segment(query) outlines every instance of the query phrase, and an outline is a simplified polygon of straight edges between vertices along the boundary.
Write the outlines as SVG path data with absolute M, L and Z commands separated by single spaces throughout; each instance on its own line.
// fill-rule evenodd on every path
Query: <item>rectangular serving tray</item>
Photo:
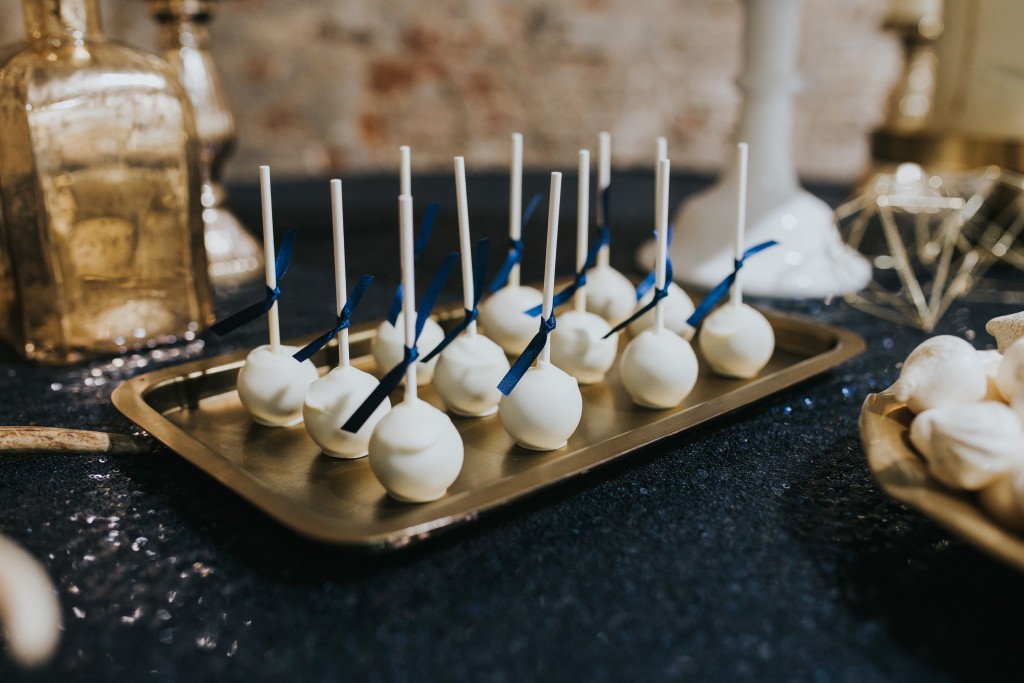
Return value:
M 386 549 L 407 546 L 438 531 L 476 519 L 479 515 L 743 406 L 823 372 L 864 351 L 864 340 L 852 332 L 793 316 L 766 312 L 776 334 L 776 352 L 758 378 L 734 381 L 713 375 L 702 360 L 696 387 L 682 405 L 670 410 L 651 410 L 635 406 L 620 383 L 616 364 L 604 383 L 581 387 L 584 404 L 582 422 L 565 447 L 548 453 L 520 449 L 504 431 L 496 415 L 482 418 L 452 417 L 466 444 L 463 470 L 445 497 L 427 504 L 406 504 L 392 500 L 374 477 L 366 459 L 346 460 L 324 456 L 302 427 L 272 428 L 255 424 L 243 408 L 235 390 L 236 376 L 248 352 L 244 350 L 155 371 L 126 381 L 113 392 L 114 406 L 148 433 L 287 527 L 319 541 L 363 549 Z M 374 370 L 371 348 L 376 326 L 364 326 L 350 333 L 352 364 L 370 372 Z M 336 363 L 337 346 L 330 346 L 312 358 L 323 374 Z M 443 407 L 431 386 L 420 387 L 420 397 L 438 407 Z M 443 326 L 462 316 L 460 307 L 440 316 Z

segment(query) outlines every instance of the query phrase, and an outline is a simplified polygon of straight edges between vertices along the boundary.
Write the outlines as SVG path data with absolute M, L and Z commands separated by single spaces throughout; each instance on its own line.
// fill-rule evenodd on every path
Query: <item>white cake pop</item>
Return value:
M 377 378 L 350 365 L 349 331 L 346 327 L 339 332 L 339 365 L 310 385 L 306 393 L 303 409 L 305 427 L 310 436 L 326 455 L 344 458 L 356 458 L 366 455 L 370 436 L 376 424 L 390 409 L 390 402 L 386 397 L 357 432 L 353 433 L 342 430 L 342 426 L 378 384 Z M 335 255 L 336 301 L 338 316 L 342 315 L 343 308 L 348 300 L 341 181 L 335 179 L 330 182 L 331 189 Z
M 536 450 L 553 450 L 564 446 L 579 424 L 582 414 L 582 399 L 576 379 L 551 364 L 550 359 L 550 340 L 545 339 L 536 365 L 528 369 L 508 395 L 504 396 L 499 403 L 498 415 L 505 430 L 521 447 Z M 549 320 L 553 314 L 553 297 L 556 245 L 561 183 L 561 173 L 551 174 L 551 186 L 546 253 L 542 319 Z M 517 363 L 525 361 L 523 356 Z
M 551 355 L 555 366 L 564 370 L 574 377 L 582 384 L 592 384 L 602 381 L 614 362 L 618 348 L 618 332 L 605 338 L 611 328 L 604 318 L 586 310 L 587 294 L 587 285 L 585 281 L 574 293 L 574 309 L 561 315 L 556 329 L 551 335 Z M 577 272 L 584 272 L 588 255 L 589 191 L 590 158 L 588 150 L 579 150 L 579 175 L 576 266 Z
M 461 436 L 447 415 L 417 397 L 417 363 L 409 363 L 406 368 L 404 399 L 378 422 L 369 442 L 369 462 L 372 472 L 392 497 L 402 502 L 428 502 L 442 497 L 460 473 L 464 457 L 464 448 Z M 412 198 L 404 194 L 399 200 L 400 209 L 404 328 L 406 346 L 411 349 L 416 343 L 414 297 L 414 267 L 412 229 Z
M 678 406 L 694 388 L 698 374 L 697 360 L 689 342 L 665 327 L 663 299 L 654 305 L 654 325 L 631 340 L 624 351 L 620 363 L 620 377 L 624 387 L 636 404 L 645 407 L 662 409 Z M 658 242 L 658 260 L 656 266 L 656 290 L 665 288 L 667 278 L 668 228 L 668 188 L 670 163 L 667 159 L 659 161 L 657 172 L 656 207 Z
M 524 312 L 542 303 L 542 295 L 537 289 L 522 285 L 520 281 L 520 265 L 517 261 L 511 266 L 506 284 L 483 301 L 479 308 L 479 320 L 491 340 L 496 341 L 508 355 L 518 354 L 529 342 L 537 330 L 536 320 Z M 509 237 L 513 243 L 520 243 L 522 238 L 522 191 L 523 139 L 521 133 L 512 133 L 512 156 L 510 178 Z
M 477 331 L 476 321 L 471 321 L 463 332 L 440 354 L 434 376 L 434 386 L 447 408 L 458 415 L 481 416 L 494 413 L 501 397 L 497 384 L 509 369 L 509 363 L 501 347 Z M 476 305 L 476 297 L 468 212 L 464 157 L 455 157 L 455 168 L 464 300 L 464 308 L 470 312 Z
M 595 266 L 587 272 L 587 310 L 600 316 L 613 325 L 617 324 L 630 316 L 636 308 L 635 288 L 629 279 L 610 266 L 610 247 L 606 245 L 598 252 Z M 602 131 L 599 135 L 598 203 L 598 224 L 607 227 L 609 217 L 605 214 L 606 195 L 610 188 L 611 166 L 610 134 Z
M 299 348 L 281 344 L 278 306 L 275 300 L 267 312 L 269 344 L 255 348 L 249 354 L 237 377 L 237 390 L 240 401 L 257 423 L 269 426 L 291 426 L 302 422 L 302 407 L 306 389 L 319 376 L 315 366 L 309 361 L 297 362 L 292 356 Z M 269 166 L 261 166 L 260 170 L 266 283 L 268 290 L 277 289 L 277 279 Z
M 698 337 L 698 344 L 702 354 L 715 373 L 726 377 L 751 378 L 757 375 L 770 360 L 775 348 L 775 339 L 772 327 L 762 314 L 742 302 L 741 271 L 738 270 L 731 288 L 730 301 L 711 313 L 704 321 Z M 738 143 L 740 172 L 738 206 L 734 249 L 736 262 L 741 262 L 744 253 L 748 148 L 746 143 Z
M 371 351 L 378 369 L 381 374 L 403 361 L 405 340 L 403 313 L 399 312 L 394 324 L 386 320 L 380 323 L 371 345 Z M 443 340 L 445 334 L 437 322 L 428 318 L 420 335 L 420 348 L 431 349 Z M 411 196 L 411 171 L 410 148 L 406 146 L 400 146 L 400 194 Z M 417 380 L 420 385 L 430 384 L 436 365 L 436 358 L 427 363 L 420 363 L 418 367 Z M 409 294 L 405 291 L 403 297 Z M 414 308 L 416 302 L 412 302 Z

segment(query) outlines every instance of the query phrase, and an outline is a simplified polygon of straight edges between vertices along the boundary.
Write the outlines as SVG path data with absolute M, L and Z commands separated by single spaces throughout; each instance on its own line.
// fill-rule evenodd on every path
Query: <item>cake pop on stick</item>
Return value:
M 369 442 L 369 463 L 372 471 L 391 497 L 403 502 L 428 502 L 442 497 L 461 472 L 464 456 L 464 447 L 461 436 L 449 416 L 417 397 L 417 313 L 414 308 L 415 269 L 412 230 L 412 197 L 403 194 L 399 199 L 402 276 L 404 294 L 403 303 L 405 347 L 403 360 L 388 375 L 405 374 L 404 399 L 377 423 Z M 357 430 L 362 425 L 350 424 L 360 413 L 361 407 L 344 428 Z M 385 388 L 392 383 L 387 376 L 379 388 Z M 420 314 L 427 316 L 428 310 L 421 310 Z
M 522 447 L 534 450 L 553 450 L 564 446 L 579 424 L 582 414 L 582 399 L 577 380 L 551 363 L 548 335 L 555 327 L 553 308 L 555 266 L 561 181 L 561 173 L 551 173 L 551 183 L 544 279 L 543 304 L 540 328 L 498 386 L 504 396 L 499 403 L 498 414 L 505 431 Z M 530 368 L 536 358 L 538 363 Z
M 326 333 L 296 354 L 296 358 L 304 360 L 338 334 L 339 364 L 327 374 L 313 382 L 307 389 L 303 410 L 304 423 L 308 433 L 326 455 L 342 458 L 357 458 L 367 454 L 369 439 L 375 425 L 390 409 L 390 402 L 386 397 L 356 433 L 344 431 L 342 427 L 351 415 L 379 384 L 377 378 L 350 365 L 349 328 L 352 313 L 373 277 L 363 275 L 350 299 L 347 291 L 345 247 L 341 180 L 334 179 L 330 182 L 333 222 L 337 318 L 336 325 Z
M 735 234 L 734 250 L 736 263 L 729 302 L 708 315 L 699 333 L 698 342 L 699 349 L 715 373 L 728 377 L 749 378 L 756 376 L 769 361 L 774 351 L 775 341 L 772 326 L 763 315 L 742 301 L 741 265 L 754 250 L 744 251 L 746 211 L 746 199 L 748 148 L 746 143 L 738 143 L 739 171 L 738 211 Z
M 613 325 L 629 317 L 636 307 L 635 289 L 631 282 L 622 274 L 610 266 L 610 219 L 609 215 L 611 170 L 611 140 L 609 132 L 600 132 L 599 139 L 598 194 L 597 217 L 601 238 L 595 266 L 587 274 L 588 293 L 587 298 L 587 310 L 597 314 Z
M 541 293 L 532 287 L 522 286 L 520 282 L 520 263 L 522 252 L 522 228 L 540 198 L 536 196 L 524 216 L 522 212 L 522 179 L 523 139 L 521 133 L 512 133 L 512 160 L 511 164 L 509 226 L 510 252 L 501 271 L 489 288 L 492 293 L 480 307 L 480 321 L 489 336 L 510 355 L 517 353 L 529 342 L 536 330 L 536 321 L 522 312 L 541 303 Z
M 661 305 L 666 327 L 677 334 L 684 335 L 692 333 L 686 321 L 695 309 L 691 299 L 680 286 L 673 282 L 669 282 L 667 295 Z M 637 309 L 642 308 L 652 300 L 654 293 L 655 270 L 636 288 Z M 654 325 L 655 313 L 650 310 L 630 324 L 629 331 L 634 337 Z M 667 158 L 667 141 L 665 137 L 657 137 L 656 142 L 657 153 L 656 166 L 663 160 Z M 672 231 L 670 226 L 668 235 L 669 249 L 671 249 Z
M 589 264 L 588 234 L 589 226 L 589 190 L 590 156 L 588 150 L 580 150 L 578 174 L 579 180 L 578 196 L 576 262 L 577 278 L 573 292 L 574 308 L 560 316 L 558 328 L 551 334 L 551 353 L 554 364 L 574 377 L 582 384 L 592 384 L 602 381 L 614 362 L 618 349 L 618 334 L 606 336 L 611 327 L 602 317 L 586 310 L 587 294 L 587 271 Z
M 496 385 L 509 369 L 509 363 L 502 348 L 478 331 L 476 321 L 479 298 L 484 286 L 483 277 L 486 268 L 487 242 L 482 240 L 474 270 L 469 221 L 464 157 L 454 158 L 465 316 L 464 321 L 447 335 L 442 343 L 427 356 L 428 360 L 440 352 L 434 376 L 434 386 L 448 409 L 456 414 L 468 416 L 484 416 L 496 412 L 501 395 Z
M 289 262 L 294 233 L 286 234 L 280 259 L 275 258 L 273 218 L 269 166 L 260 166 L 266 286 L 267 292 L 265 300 L 211 327 L 219 335 L 267 312 L 269 344 L 257 347 L 250 352 L 237 377 L 237 389 L 240 400 L 256 422 L 268 426 L 291 426 L 301 422 L 303 401 L 307 387 L 319 376 L 314 365 L 308 360 L 298 363 L 291 357 L 298 349 L 292 346 L 281 344 L 277 300 L 280 294 L 278 279 L 284 275 Z
M 620 363 L 620 377 L 625 388 L 636 404 L 645 407 L 663 409 L 679 405 L 693 389 L 698 375 L 697 360 L 689 342 L 666 328 L 664 303 L 669 291 L 667 285 L 670 280 L 668 269 L 668 191 L 670 163 L 666 158 L 658 163 L 656 185 L 656 217 L 658 253 L 656 267 L 656 285 L 650 302 L 633 316 L 641 316 L 653 307 L 654 324 L 631 340 L 624 351 Z
M 387 319 L 379 325 L 370 348 L 378 368 L 382 372 L 402 361 L 404 344 L 402 313 L 403 287 L 400 285 Z M 410 147 L 400 146 L 400 181 L 401 194 L 411 196 L 411 176 Z M 445 335 L 438 323 L 432 319 L 427 319 L 422 328 L 422 339 L 424 348 L 433 348 L 441 342 Z M 437 209 L 436 204 L 430 204 L 415 246 L 414 258 L 417 258 L 425 246 L 431 232 Z M 437 361 L 435 357 L 428 362 L 421 362 L 417 375 L 417 379 L 421 385 L 430 384 Z

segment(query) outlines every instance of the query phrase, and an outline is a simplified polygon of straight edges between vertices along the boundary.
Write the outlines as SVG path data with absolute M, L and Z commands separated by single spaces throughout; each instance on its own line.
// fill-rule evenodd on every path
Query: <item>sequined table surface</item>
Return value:
M 870 475 L 857 433 L 858 412 L 865 395 L 888 386 L 898 374 L 898 364 L 926 335 L 854 311 L 841 302 L 773 302 L 767 304 L 853 329 L 869 342 L 866 354 L 812 380 L 408 550 L 385 555 L 354 555 L 308 541 L 283 528 L 163 447 L 146 456 L 0 455 L 0 529 L 41 560 L 57 586 L 66 626 L 53 662 L 29 673 L 15 668 L 0 645 L 0 681 L 249 681 L 796 680 L 821 681 L 1002 679 L 1019 677 L 1019 633 L 1003 624 L 1024 612 L 1024 579 L 882 493 Z M 135 428 L 110 405 L 110 392 L 120 381 L 151 369 L 260 343 L 265 329 L 257 323 L 224 339 L 205 338 L 65 369 L 27 366 L 6 349 L 0 350 L 0 423 L 130 432 Z M 275 185 L 276 226 L 300 226 L 299 242 L 280 306 L 285 337 L 309 336 L 331 321 L 333 301 L 328 185 L 324 182 Z M 383 317 L 399 272 L 394 245 L 397 183 L 392 177 L 365 177 L 345 182 L 350 273 L 379 276 L 359 312 L 362 320 Z M 614 265 L 632 273 L 632 252 L 650 233 L 654 185 L 646 173 L 623 173 L 614 187 Z M 500 237 L 505 225 L 507 179 L 499 174 L 470 176 L 469 191 L 474 232 Z M 956 304 L 937 329 L 991 347 L 984 322 L 1013 308 L 994 304 Z M 442 202 L 441 227 L 454 225 L 454 195 L 448 177 L 416 178 L 413 189 L 420 207 L 432 198 Z M 260 201 L 253 187 L 240 187 L 232 198 L 244 222 L 257 227 Z M 441 228 L 422 260 L 428 267 L 456 243 L 455 230 Z M 221 313 L 254 297 L 259 284 L 218 292 Z M 705 185 L 706 179 L 679 176 L 673 184 L 673 202 Z M 527 231 L 527 254 L 541 254 L 543 219 Z M 525 195 L 546 188 L 544 175 L 528 175 Z M 539 280 L 542 264 L 528 258 L 525 279 Z M 843 198 L 842 188 L 817 188 L 833 204 Z M 561 272 L 569 271 L 571 240 L 564 241 Z

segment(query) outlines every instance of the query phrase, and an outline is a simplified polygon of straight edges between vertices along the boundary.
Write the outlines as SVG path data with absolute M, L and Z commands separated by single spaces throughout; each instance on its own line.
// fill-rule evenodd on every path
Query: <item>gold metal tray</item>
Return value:
M 890 389 L 885 392 L 868 396 L 863 405 L 860 417 L 860 430 L 870 469 L 883 490 L 897 500 L 923 513 L 990 555 L 1020 570 L 1024 570 L 1024 537 L 1001 526 L 986 514 L 973 495 L 946 487 L 933 478 L 927 471 L 924 462 L 910 443 L 909 428 L 914 415 L 904 404 L 896 400 Z
M 483 418 L 453 418 L 465 444 L 464 470 L 444 498 L 427 504 L 403 504 L 390 499 L 371 473 L 366 459 L 342 460 L 323 455 L 302 427 L 272 428 L 255 425 L 239 402 L 235 388 L 236 376 L 248 353 L 244 350 L 152 372 L 125 382 L 113 392 L 114 406 L 151 435 L 286 526 L 314 539 L 345 546 L 381 549 L 405 546 L 444 528 L 475 519 L 483 513 L 708 420 L 727 413 L 825 371 L 862 352 L 865 342 L 854 333 L 795 317 L 769 313 L 777 339 L 776 353 L 760 376 L 752 380 L 730 380 L 714 376 L 702 362 L 696 388 L 679 408 L 658 411 L 635 407 L 618 379 L 616 366 L 603 384 L 582 387 L 584 410 L 580 426 L 563 449 L 542 453 L 520 449 L 504 432 L 496 415 Z M 353 365 L 372 372 L 371 343 L 376 326 L 361 328 L 350 333 Z M 334 364 L 337 352 L 333 345 L 312 358 L 323 372 Z M 430 386 L 421 388 L 420 397 L 439 407 L 440 401 Z M 440 317 L 443 325 L 461 315 L 461 308 Z

